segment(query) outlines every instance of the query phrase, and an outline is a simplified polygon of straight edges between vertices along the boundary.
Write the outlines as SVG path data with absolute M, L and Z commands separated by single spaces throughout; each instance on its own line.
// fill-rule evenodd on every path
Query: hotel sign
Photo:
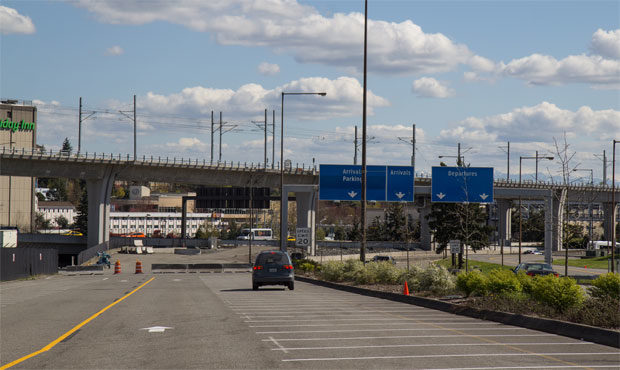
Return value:
M 4 119 L 6 120 L 0 120 L 0 129 L 5 130 L 11 130 L 15 132 L 19 130 L 24 131 L 33 131 L 35 128 L 35 123 L 33 122 L 27 122 L 23 120 L 19 121 L 13 121 L 9 119 Z

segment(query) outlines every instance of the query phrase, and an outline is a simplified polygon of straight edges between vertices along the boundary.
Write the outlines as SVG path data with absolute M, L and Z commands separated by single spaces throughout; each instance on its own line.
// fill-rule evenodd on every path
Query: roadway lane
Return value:
M 85 325 L 75 334 L 48 351 L 26 360 L 13 368 L 78 368 L 82 369 L 121 368 L 237 368 L 286 369 L 347 368 L 365 369 L 406 368 L 521 368 L 620 367 L 620 353 L 617 349 L 545 333 L 450 314 L 405 304 L 338 291 L 298 282 L 294 291 L 267 287 L 252 292 L 250 273 L 208 273 L 204 274 L 176 274 L 55 277 L 44 283 L 55 292 L 21 300 L 17 296 L 27 296 L 41 288 L 19 282 L 2 284 L 2 341 L 2 365 L 41 348 L 73 327 L 151 278 L 156 278 Z M 171 328 L 160 332 L 150 332 L 144 329 L 158 326 Z

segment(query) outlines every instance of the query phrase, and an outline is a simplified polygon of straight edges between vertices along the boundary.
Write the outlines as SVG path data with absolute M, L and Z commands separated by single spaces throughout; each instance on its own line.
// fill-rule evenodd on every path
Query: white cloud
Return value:
M 36 29 L 30 17 L 19 14 L 15 9 L 3 6 L 0 6 L 0 32 L 3 34 L 10 34 L 14 33 L 31 34 L 35 33 Z
M 464 72 L 465 81 L 488 81 L 492 82 L 499 77 L 511 77 L 524 80 L 531 85 L 562 85 L 572 83 L 579 83 L 590 84 L 593 88 L 606 89 L 620 89 L 620 30 L 606 31 L 599 29 L 593 34 L 590 48 L 592 54 L 571 55 L 559 60 L 552 56 L 537 53 L 524 57 L 512 60 L 507 63 L 501 62 L 495 64 L 484 58 L 476 56 L 471 57 L 469 63 L 473 70 Z
M 278 74 L 280 72 L 280 68 L 279 65 L 265 62 L 263 62 L 257 68 L 259 73 L 263 75 L 270 76 Z
M 270 107 L 280 107 L 281 91 L 294 92 L 327 92 L 325 97 L 314 96 L 296 97 L 287 97 L 285 108 L 288 113 L 294 113 L 297 118 L 307 120 L 318 120 L 330 117 L 357 115 L 361 113 L 362 87 L 356 79 L 348 77 L 342 77 L 332 80 L 320 77 L 303 78 L 269 90 L 257 84 L 247 84 L 240 87 L 236 90 L 207 88 L 200 86 L 185 88 L 181 92 L 168 95 L 162 95 L 151 92 L 139 99 L 139 107 L 153 113 L 196 113 L 204 115 L 210 114 L 210 110 L 230 112 L 239 115 L 254 115 Z M 373 108 L 389 106 L 389 101 L 368 91 L 368 113 L 373 115 Z
M 185 151 L 190 150 L 205 151 L 209 147 L 208 144 L 204 143 L 196 137 L 183 137 L 179 138 L 177 142 L 170 142 L 165 144 L 168 148 L 174 151 Z
M 585 140 L 607 141 L 620 135 L 620 111 L 608 109 L 596 111 L 586 105 L 575 111 L 566 110 L 548 102 L 543 102 L 535 106 L 518 108 L 508 113 L 480 118 L 471 117 L 459 122 L 457 126 L 451 129 L 441 130 L 439 139 L 445 141 L 454 141 L 463 140 L 468 142 L 481 144 L 506 141 L 517 142 L 553 142 L 553 137 L 561 137 L 565 131 L 569 137 Z
M 117 46 L 113 46 L 107 49 L 106 50 L 105 55 L 112 56 L 118 56 L 123 54 L 124 52 L 124 51 L 121 47 L 116 45 Z
M 296 0 L 249 1 L 245 0 L 211 1 L 179 0 L 174 2 L 162 1 L 155 2 L 103 0 L 78 0 L 77 5 L 95 13 L 101 21 L 110 23 L 139 24 L 161 21 L 179 24 L 197 31 L 213 33 L 218 42 L 225 45 L 244 45 L 269 47 L 280 53 L 290 53 L 300 62 L 340 66 L 348 69 L 361 70 L 364 16 L 360 13 L 336 13 L 328 17 L 320 14 L 314 7 L 299 4 Z M 456 43 L 441 33 L 425 33 L 421 27 L 408 20 L 399 23 L 368 19 L 368 66 L 371 71 L 393 74 L 420 73 L 432 73 L 452 70 L 460 64 L 480 64 L 484 58 L 479 59 L 464 45 Z
M 616 59 L 620 59 L 620 29 L 609 31 L 599 29 L 593 34 L 590 48 L 593 54 L 600 55 L 607 58 Z
M 445 98 L 449 97 L 454 96 L 454 90 L 450 88 L 446 85 L 439 81 L 433 78 L 429 77 L 424 77 L 414 81 L 412 85 L 412 91 L 420 97 L 433 98 Z

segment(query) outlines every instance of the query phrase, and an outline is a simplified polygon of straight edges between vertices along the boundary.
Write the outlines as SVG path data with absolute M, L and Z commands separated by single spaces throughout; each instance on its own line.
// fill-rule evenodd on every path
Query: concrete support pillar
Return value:
M 431 243 L 431 235 L 428 218 L 427 217 L 431 211 L 431 202 L 425 202 L 425 205 L 419 209 L 420 231 L 420 248 L 424 250 L 432 250 Z
M 615 225 L 617 224 L 617 219 L 615 216 L 617 215 L 619 203 L 616 203 L 616 209 L 614 213 L 612 210 L 612 202 L 603 202 L 603 220 L 604 240 L 611 241 L 613 233 L 615 229 Z
M 551 264 L 552 262 L 553 238 L 554 225 L 553 210 L 553 202 L 554 200 L 553 191 L 549 190 L 550 194 L 545 197 L 545 212 L 544 245 L 544 256 L 545 262 Z
M 567 197 L 567 192 L 566 188 L 553 191 L 553 198 L 551 206 L 552 210 L 553 223 L 552 232 L 552 251 L 558 251 L 563 250 L 563 226 L 565 219 L 565 212 Z
M 295 193 L 297 204 L 297 223 L 298 227 L 306 227 L 311 228 L 311 242 L 308 248 L 307 252 L 311 254 L 315 254 L 316 248 L 315 234 L 316 216 L 316 204 L 318 200 L 318 187 L 315 185 L 285 185 L 283 187 L 283 193 L 281 197 L 282 217 L 280 225 L 280 233 L 281 241 L 280 248 L 283 252 L 287 250 L 287 244 L 286 242 L 288 226 L 288 193 L 291 192 Z
M 511 239 L 511 227 L 512 201 L 508 199 L 499 199 L 495 202 L 497 203 L 498 221 L 498 237 L 500 241 L 500 246 L 503 240 L 504 241 Z
M 110 199 L 114 176 L 107 172 L 103 179 L 87 180 L 88 204 L 88 221 L 87 248 L 109 241 L 110 225 L 109 227 Z

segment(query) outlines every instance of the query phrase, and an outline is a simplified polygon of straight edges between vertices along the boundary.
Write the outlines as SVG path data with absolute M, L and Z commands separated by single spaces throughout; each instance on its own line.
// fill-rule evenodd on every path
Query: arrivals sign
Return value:
M 0 120 L 0 129 L 5 130 L 11 130 L 15 132 L 19 130 L 26 131 L 31 131 L 35 129 L 35 123 L 33 122 L 27 122 L 23 120 L 19 121 L 13 121 L 8 118 L 4 120 Z
M 366 200 L 371 201 L 389 201 L 393 202 L 404 201 L 413 202 L 414 186 L 414 168 L 410 166 L 366 166 Z M 319 199 L 324 200 L 361 200 L 361 165 L 335 165 L 320 165 L 320 186 Z

